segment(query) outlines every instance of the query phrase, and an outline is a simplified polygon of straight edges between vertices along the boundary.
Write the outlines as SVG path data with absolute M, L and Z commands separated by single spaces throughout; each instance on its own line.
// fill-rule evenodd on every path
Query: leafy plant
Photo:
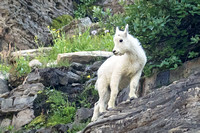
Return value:
M 200 45 L 199 44 L 200 24 L 199 26 L 200 20 L 200 6 L 198 0 L 192 0 L 188 1 L 184 0 L 177 1 L 171 0 L 150 0 L 152 1 L 144 0 L 140 0 L 136 1 L 135 0 L 133 5 L 128 5 L 126 8 L 126 12 L 128 17 L 127 22 L 129 25 L 131 33 L 140 40 L 148 56 L 148 63 L 145 69 L 146 73 L 152 72 L 153 68 L 159 68 L 166 69 L 171 68 L 171 69 L 175 68 L 183 62 L 187 60 L 188 53 L 190 56 L 188 57 L 198 56 L 191 53 L 189 54 L 190 51 L 199 52 Z
M 105 27 L 106 28 L 110 30 L 113 30 L 111 29 L 117 26 L 121 27 L 125 25 L 126 23 L 126 17 L 125 19 L 124 14 L 112 14 L 111 9 L 108 8 L 104 11 L 102 8 L 94 6 L 92 12 L 93 10 L 93 17 L 98 19 L 99 21 L 100 26 L 103 28 Z
M 83 18 L 87 16 L 92 16 L 92 4 L 96 2 L 98 0 L 78 0 L 77 3 L 74 3 L 76 8 L 74 12 L 76 18 Z
M 42 102 L 46 102 L 45 106 L 40 115 L 35 118 L 31 123 L 26 126 L 27 128 L 25 129 L 31 129 L 29 128 L 38 129 L 42 127 L 46 127 L 53 126 L 59 124 L 66 124 L 72 122 L 74 118 L 76 110 L 76 107 L 72 104 L 68 102 L 68 100 L 67 95 L 61 92 L 54 89 L 47 88 L 47 89 L 38 92 L 38 97 L 43 97 Z
M 50 115 L 48 118 L 47 122 L 47 126 L 52 126 L 58 124 L 64 124 L 72 122 L 73 119 L 75 114 L 76 108 L 70 105 L 70 103 L 68 103 L 67 98 L 67 97 L 63 96 L 65 95 L 60 92 L 55 90 L 50 90 L 45 93 L 48 95 L 48 100 L 45 102 L 50 103 L 50 106 L 51 110 L 49 111 Z
M 31 68 L 29 66 L 29 59 L 25 59 L 24 57 L 20 56 L 15 59 L 16 60 L 16 64 L 15 62 L 11 67 L 10 72 L 11 73 L 17 76 L 17 77 L 21 77 L 27 75 L 29 72 L 30 74 Z
M 188 59 L 189 58 L 194 58 L 200 55 L 198 54 L 200 53 L 192 51 L 190 52 L 189 53 Z
M 78 102 L 81 104 L 78 106 L 82 107 L 84 107 L 88 108 L 92 107 L 94 103 L 98 100 L 98 92 L 95 90 L 93 85 L 89 85 L 91 86 L 87 86 L 84 90 L 80 95 L 78 98 L 77 102 Z

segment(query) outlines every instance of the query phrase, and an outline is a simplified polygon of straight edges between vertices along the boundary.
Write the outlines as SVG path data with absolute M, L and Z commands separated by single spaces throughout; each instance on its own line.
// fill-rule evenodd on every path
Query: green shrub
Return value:
M 77 99 L 77 103 L 80 103 L 80 107 L 91 108 L 98 99 L 98 91 L 93 88 L 96 88 L 92 85 L 90 86 L 85 87 L 84 91 L 79 95 Z
M 74 14 L 76 18 L 83 18 L 87 16 L 92 16 L 92 10 L 93 4 L 98 0 L 77 0 L 77 3 L 74 2 L 75 8 Z
M 51 26 L 52 29 L 57 29 L 55 30 L 59 29 L 68 24 L 73 20 L 73 17 L 69 15 L 63 15 L 58 17 L 54 19 L 53 20 Z
M 66 96 L 62 93 L 58 91 L 54 90 L 48 90 L 47 92 L 46 90 L 46 95 L 48 95 L 47 103 L 50 103 L 50 108 L 51 108 L 49 112 L 49 116 L 47 122 L 47 126 L 53 126 L 57 124 L 66 124 L 72 122 L 73 119 L 76 111 L 76 108 L 72 106 L 68 103 L 68 100 Z
M 29 66 L 29 59 L 27 59 L 21 56 L 20 56 L 15 59 L 16 61 L 17 62 L 13 64 L 10 70 L 10 73 L 18 77 L 26 76 L 27 74 L 31 72 L 31 68 Z
M 42 127 L 46 127 L 53 126 L 59 124 L 65 124 L 73 122 L 76 110 L 76 107 L 68 102 L 68 98 L 67 95 L 61 92 L 54 89 L 47 88 L 47 89 L 38 92 L 38 97 L 40 97 L 45 98 L 40 102 L 45 102 L 44 108 L 42 110 L 41 114 L 34 119 L 31 123 L 26 126 L 26 129 L 30 129 L 30 128 L 34 129 L 38 129 Z M 39 104 L 38 102 L 37 104 Z
M 199 41 L 200 29 L 200 5 L 198 0 L 178 0 L 180 1 L 174 0 L 150 0 L 152 1 L 144 0 L 138 0 L 134 2 L 134 5 L 130 5 L 126 7 L 126 12 L 129 17 L 127 20 L 128 21 L 131 33 L 138 38 L 141 42 L 148 56 L 148 63 L 145 69 L 145 74 L 150 75 L 153 68 L 159 68 L 160 70 L 177 67 L 177 65 L 181 64 L 180 61 L 183 62 L 191 58 L 196 57 L 199 51 L 200 45 Z
M 124 14 L 112 14 L 111 9 L 107 8 L 104 12 L 102 8 L 94 6 L 93 9 L 93 17 L 98 19 L 99 23 L 102 28 L 106 28 L 110 30 L 111 30 L 117 26 L 121 27 L 124 26 L 125 26 L 126 22 L 125 20 L 127 19 L 124 17 Z

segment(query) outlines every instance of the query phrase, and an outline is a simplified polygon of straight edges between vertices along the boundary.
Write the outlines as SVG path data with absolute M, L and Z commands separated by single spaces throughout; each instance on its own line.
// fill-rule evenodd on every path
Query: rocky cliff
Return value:
M 8 45 L 10 44 L 18 49 L 25 49 L 38 47 L 35 41 L 37 39 L 41 44 L 45 45 L 49 44 L 51 39 L 50 40 L 49 29 L 46 27 L 51 24 L 52 19 L 64 14 L 68 14 L 72 15 L 73 11 L 72 0 L 36 0 L 38 1 L 32 0 L 8 0 L 4 1 L 1 1 L 0 4 L 0 51 L 4 50 L 3 49 L 7 50 L 8 49 Z
M 110 111 L 106 112 L 95 122 L 89 124 L 82 132 L 83 133 L 144 133 L 180 133 L 184 132 L 191 133 L 195 133 L 200 132 L 200 76 L 200 72 L 199 72 L 192 75 L 188 78 L 177 81 L 167 86 L 162 87 L 153 91 L 149 94 L 143 97 L 119 104 L 116 108 Z

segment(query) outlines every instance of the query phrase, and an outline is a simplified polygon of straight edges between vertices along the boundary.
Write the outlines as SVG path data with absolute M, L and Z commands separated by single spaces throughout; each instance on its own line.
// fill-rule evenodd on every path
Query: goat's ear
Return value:
M 118 29 L 120 28 L 116 27 L 116 33 L 120 30 Z
M 128 24 L 127 24 L 124 31 L 124 32 L 127 37 L 128 31 Z

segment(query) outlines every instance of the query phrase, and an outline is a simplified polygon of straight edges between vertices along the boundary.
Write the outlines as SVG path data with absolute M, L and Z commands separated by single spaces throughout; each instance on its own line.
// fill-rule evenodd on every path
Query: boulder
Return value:
M 33 120 L 35 116 L 34 115 L 34 111 L 31 109 L 27 109 L 23 110 L 18 113 L 17 113 L 16 117 L 14 114 L 12 121 L 12 126 L 13 126 L 17 129 L 18 129 L 25 125 L 29 123 Z
M 95 62 L 91 65 L 86 68 L 87 73 L 88 72 L 92 72 L 90 71 L 95 72 L 96 72 L 102 64 L 103 64 L 104 60 L 102 61 L 97 61 Z
M 81 133 L 88 133 L 107 132 L 112 133 L 117 132 L 122 133 L 126 132 L 135 133 L 144 133 L 148 132 L 149 133 L 160 132 L 164 133 L 166 132 L 170 133 L 179 132 L 196 133 L 200 131 L 200 124 L 199 126 L 200 119 L 199 115 L 200 105 L 200 72 L 198 72 L 185 79 L 182 79 L 171 84 L 154 90 L 150 93 L 143 97 L 125 102 L 123 102 L 113 109 L 104 113 L 103 115 L 99 117 L 97 121 L 90 123 Z
M 8 79 L 9 75 L 9 73 L 3 72 L 0 71 L 0 79 L 4 80 Z
M 5 95 L 1 95 L 0 103 L 0 114 L 2 115 L 7 113 L 11 113 L 21 111 L 30 107 L 32 107 L 34 99 L 37 97 L 37 93 L 38 91 L 42 91 L 44 88 L 44 87 L 41 83 L 38 83 L 34 84 L 29 84 L 21 85 L 18 87 L 12 90 L 9 94 Z
M 10 126 L 12 121 L 10 119 L 6 118 L 4 119 L 3 119 L 0 125 L 0 127 L 6 127 Z
M 90 31 L 99 29 L 101 27 L 96 23 L 92 23 L 89 17 L 85 17 L 87 18 L 76 19 L 70 22 L 70 24 L 64 26 L 60 29 L 58 30 L 63 30 L 61 31 L 65 32 L 67 38 L 70 37 L 70 38 L 74 36 L 74 35 L 78 35 L 83 33 L 87 31 L 89 28 L 90 30 Z
M 42 66 L 42 64 L 39 60 L 35 59 L 31 60 L 29 63 L 29 67 L 33 68 L 37 68 Z
M 113 55 L 113 53 L 112 52 L 100 51 L 84 51 L 80 52 L 76 52 L 70 53 L 58 54 L 57 59 L 58 64 L 59 62 L 63 62 L 67 60 L 67 61 L 72 62 L 76 62 L 85 64 L 89 64 L 91 61 L 95 61 L 98 58 L 107 58 Z
M 139 95 L 142 96 L 143 96 L 154 90 L 154 89 L 159 87 L 161 86 L 168 85 L 173 82 L 183 78 L 186 78 L 197 71 L 199 71 L 200 69 L 200 57 L 199 57 L 192 60 L 188 61 L 184 63 L 183 64 L 183 65 L 178 67 L 177 69 L 173 70 L 168 70 L 164 71 L 157 73 L 159 72 L 154 73 L 152 76 L 141 79 L 140 87 L 141 91 Z
M 79 123 L 81 122 L 85 122 L 89 119 L 87 118 L 91 118 L 93 113 L 93 109 L 83 108 L 83 107 L 79 109 L 76 111 L 75 120 L 75 122 Z
M 52 20 L 53 19 L 61 15 L 68 14 L 72 15 L 73 13 L 73 9 L 72 0 L 47 1 L 37 0 L 38 1 L 32 0 L 9 0 L 7 1 L 1 1 L 0 8 L 0 51 L 4 50 L 2 49 L 8 50 L 8 46 L 11 45 L 15 48 L 20 49 L 26 49 L 38 47 L 38 43 L 39 44 L 49 45 L 52 39 L 50 35 L 49 29 L 46 27 L 51 24 Z
M 0 94 L 2 94 L 10 91 L 9 90 L 9 89 L 6 81 L 0 78 Z
M 72 62 L 70 66 L 71 68 L 79 71 L 84 71 L 85 69 L 85 65 L 81 64 L 82 63 Z
M 36 57 L 41 54 L 44 56 L 46 56 L 46 54 L 52 50 L 52 47 L 42 47 L 44 48 L 34 49 L 22 50 L 14 52 L 11 53 L 11 56 L 14 57 L 22 56 L 27 58 L 28 57 L 30 59 L 32 59 Z
M 58 133 L 56 132 L 61 133 L 65 133 L 70 129 L 72 128 L 72 124 L 68 123 L 70 124 L 59 124 L 52 127 L 48 127 L 39 129 L 34 129 L 30 131 L 26 132 L 29 133 Z
M 72 83 L 80 83 L 81 81 L 81 76 L 78 75 L 70 71 L 67 73 L 67 75 L 69 79 L 68 78 L 69 81 L 67 82 Z
M 54 87 L 60 85 L 64 85 L 64 86 L 68 84 L 68 77 L 67 73 L 68 71 L 67 69 L 62 70 L 54 68 L 46 68 L 44 69 L 39 69 L 33 72 L 32 72 L 29 74 L 28 75 L 26 82 L 30 84 L 31 83 L 36 83 L 38 82 L 43 84 L 44 86 L 49 87 Z

